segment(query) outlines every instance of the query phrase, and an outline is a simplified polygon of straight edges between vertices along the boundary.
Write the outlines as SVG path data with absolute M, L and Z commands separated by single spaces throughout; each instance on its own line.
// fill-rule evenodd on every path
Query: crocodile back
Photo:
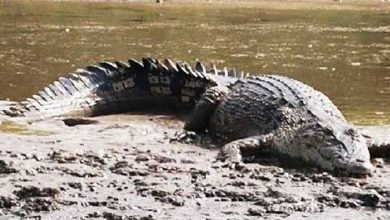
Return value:
M 314 122 L 318 120 L 325 121 L 332 123 L 347 123 L 342 114 L 326 95 L 301 82 L 287 77 L 275 75 L 263 75 L 239 80 L 230 86 L 230 92 L 224 100 L 218 107 L 211 118 L 210 125 L 210 132 L 229 141 L 254 135 L 266 134 L 276 129 L 284 126 L 290 129 L 305 124 Z

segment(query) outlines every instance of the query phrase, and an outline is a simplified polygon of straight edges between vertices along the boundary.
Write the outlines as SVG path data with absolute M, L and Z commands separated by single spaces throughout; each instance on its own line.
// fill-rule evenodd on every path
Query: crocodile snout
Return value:
M 349 173 L 358 174 L 364 174 L 362 175 L 373 173 L 371 172 L 375 169 L 374 168 L 370 161 L 370 155 L 368 149 L 368 148 L 365 144 L 361 144 L 365 142 L 355 140 L 355 141 L 350 147 L 351 151 L 349 152 L 350 154 L 349 160 L 348 160 L 346 169 Z
M 355 160 L 350 161 L 349 165 L 348 163 L 347 171 L 351 173 L 357 174 L 361 174 L 365 175 L 366 174 L 370 174 L 373 170 L 374 168 L 370 161 L 367 161 L 359 159 L 355 159 Z

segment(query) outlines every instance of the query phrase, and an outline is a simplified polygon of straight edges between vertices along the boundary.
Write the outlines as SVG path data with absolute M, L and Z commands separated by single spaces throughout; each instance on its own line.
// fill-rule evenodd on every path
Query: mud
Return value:
M 177 131 L 181 131 L 183 117 L 164 115 L 114 115 L 81 120 L 73 119 L 72 126 L 68 126 L 61 120 L 51 120 L 29 123 L 4 117 L 0 118 L 0 214 L 0 219 L 174 219 L 339 219 L 390 219 L 390 165 L 382 160 L 376 160 L 377 167 L 372 176 L 364 178 L 342 177 L 313 168 L 295 166 L 273 158 L 261 158 L 258 162 L 237 166 L 230 166 L 214 161 L 218 151 L 212 144 L 202 145 L 176 143 L 171 139 Z M 383 134 L 389 131 L 388 127 L 369 127 L 368 131 Z

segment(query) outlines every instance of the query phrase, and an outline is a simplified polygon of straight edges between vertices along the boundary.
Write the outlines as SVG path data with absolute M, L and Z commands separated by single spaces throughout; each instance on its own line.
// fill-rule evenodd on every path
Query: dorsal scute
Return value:
M 294 79 L 284 76 L 272 74 L 268 75 L 253 76 L 246 79 L 248 80 L 243 79 L 244 83 L 256 84 L 259 88 L 263 88 L 265 94 L 269 94 L 268 95 L 286 99 L 291 107 L 296 108 L 300 108 L 306 111 L 308 115 L 318 118 L 326 120 L 327 119 L 337 121 L 344 123 L 346 121 L 343 115 L 327 96 L 323 93 L 304 83 Z

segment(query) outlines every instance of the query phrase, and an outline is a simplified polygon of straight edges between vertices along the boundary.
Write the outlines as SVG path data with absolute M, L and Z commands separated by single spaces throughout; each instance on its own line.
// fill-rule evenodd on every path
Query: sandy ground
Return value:
M 92 124 L 68 126 L 61 120 L 48 120 L 30 124 L 5 117 L 0 117 L 0 219 L 171 219 L 390 219 L 390 164 L 380 164 L 372 176 L 364 178 L 337 177 L 313 168 L 295 167 L 274 158 L 260 158 L 258 162 L 235 167 L 227 166 L 214 160 L 218 150 L 210 144 L 197 145 L 171 142 L 175 132 L 180 131 L 183 124 L 177 117 L 158 115 L 117 115 L 92 118 Z M 390 131 L 388 127 L 370 130 L 375 133 Z

